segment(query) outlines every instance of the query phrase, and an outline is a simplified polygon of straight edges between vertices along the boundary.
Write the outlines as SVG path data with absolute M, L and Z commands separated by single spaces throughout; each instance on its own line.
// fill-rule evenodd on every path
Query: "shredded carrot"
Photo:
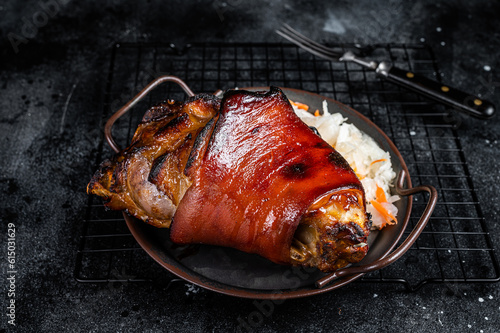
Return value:
M 386 222 L 380 227 L 382 228 L 387 224 L 391 225 L 396 223 L 396 218 L 391 214 L 388 211 L 382 204 L 383 203 L 387 202 L 387 198 L 384 189 L 377 185 L 376 194 L 376 199 L 369 202 L 373 205 L 373 206 L 384 218 Z
M 381 228 L 385 227 L 387 224 L 391 225 L 396 224 L 396 218 L 385 209 L 380 203 L 375 200 L 370 201 L 370 202 L 373 206 L 384 218 L 386 223 L 383 224 L 379 227 Z
M 376 163 L 384 161 L 387 161 L 387 159 L 379 159 L 374 161 L 373 160 L 370 164 L 370 166 L 371 166 Z
M 309 106 L 305 104 L 299 102 L 295 102 L 291 100 L 289 100 L 290 104 L 291 104 L 300 109 L 306 110 L 306 112 L 309 108 Z
M 385 192 L 382 188 L 377 185 L 376 194 L 376 201 L 380 202 L 378 203 L 387 202 L 387 198 L 386 197 Z
M 319 115 L 320 117 L 320 113 L 319 110 L 316 110 L 314 114 L 314 116 L 318 117 Z
M 359 180 L 360 178 L 360 180 L 365 178 L 367 176 L 365 176 L 358 174 L 356 170 L 355 169 L 353 170 L 358 178 Z

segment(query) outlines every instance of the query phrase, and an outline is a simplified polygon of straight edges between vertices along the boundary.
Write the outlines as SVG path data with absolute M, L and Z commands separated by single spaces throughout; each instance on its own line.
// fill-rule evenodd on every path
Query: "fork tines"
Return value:
M 292 28 L 287 24 L 283 24 L 281 28 L 276 30 L 276 33 L 307 51 L 318 56 L 325 58 L 329 60 L 339 60 L 342 54 L 326 46 L 316 42 L 306 37 L 298 32 Z

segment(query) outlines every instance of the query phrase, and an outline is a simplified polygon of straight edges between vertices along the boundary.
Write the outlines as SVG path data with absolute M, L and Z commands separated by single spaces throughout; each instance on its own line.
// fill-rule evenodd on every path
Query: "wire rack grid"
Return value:
M 416 94 L 399 88 L 378 78 L 374 73 L 352 64 L 322 60 L 291 45 L 283 44 L 192 44 L 181 49 L 169 44 L 116 44 L 111 50 L 103 110 L 103 122 L 155 77 L 168 74 L 180 77 L 197 93 L 211 93 L 221 89 L 274 85 L 311 91 L 337 100 L 352 107 L 372 120 L 391 138 L 407 163 L 413 184 L 429 184 L 438 188 L 439 202 L 425 230 L 409 252 L 396 263 L 376 272 L 365 275 L 359 282 L 402 284 L 408 290 L 413 291 L 428 283 L 495 282 L 500 280 L 500 267 L 491 241 L 456 129 L 461 120 L 455 113 Z M 153 262 L 139 246 L 126 227 L 121 213 L 106 211 L 99 198 L 89 197 L 86 217 L 82 221 L 81 235 L 75 265 L 75 278 L 81 282 L 99 282 L 112 283 L 176 281 L 175 277 Z M 440 80 L 439 71 L 431 48 L 425 45 L 386 44 L 371 46 L 370 58 L 389 60 L 399 67 Z M 185 99 L 185 94 L 175 85 L 162 85 L 114 125 L 115 141 L 123 148 L 129 142 L 137 124 L 147 108 L 164 99 Z M 414 196 L 412 216 L 404 238 L 416 223 L 425 206 L 426 198 L 422 194 Z M 113 154 L 102 138 L 96 157 L 95 166 Z M 355 45 L 331 45 L 347 49 L 355 49 Z

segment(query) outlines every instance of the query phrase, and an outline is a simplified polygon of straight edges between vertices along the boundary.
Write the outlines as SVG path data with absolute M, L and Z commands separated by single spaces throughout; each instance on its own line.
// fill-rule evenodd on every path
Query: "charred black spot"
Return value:
M 283 171 L 284 174 L 287 178 L 302 179 L 306 177 L 307 166 L 303 163 L 296 163 L 294 164 L 283 167 Z
M 357 224 L 353 222 L 349 222 L 349 225 L 355 229 L 358 236 L 362 237 L 365 236 L 365 233 L 363 229 Z
M 257 127 L 256 127 L 253 129 L 252 129 L 251 133 L 254 134 L 255 134 L 260 131 L 261 127 L 259 126 Z
M 340 224 L 336 223 L 332 226 L 328 226 L 326 227 L 326 231 L 327 235 L 333 236 L 337 236 L 339 232 L 339 225 Z
M 148 177 L 148 181 L 152 182 L 159 174 L 161 172 L 163 164 L 168 155 L 168 152 L 167 154 L 160 156 L 153 161 L 152 165 L 151 170 Z
M 333 151 L 328 155 L 328 159 L 330 163 L 343 169 L 348 170 L 350 169 L 350 167 L 348 163 L 338 152 L 334 151 Z
M 210 103 L 215 106 L 218 106 L 220 103 L 220 99 L 214 95 L 213 94 L 201 93 L 190 97 L 186 99 L 185 104 L 193 102 L 200 99 L 204 101 L 205 102 Z
M 191 168 L 193 164 L 202 152 L 200 151 L 204 143 L 212 133 L 213 128 L 214 128 L 217 117 L 214 117 L 209 121 L 196 137 L 185 167 L 184 174 Z
M 150 108 L 144 115 L 142 121 L 144 123 L 146 122 L 157 121 L 165 117 L 178 113 L 183 103 L 171 101 L 163 101 L 163 102 Z

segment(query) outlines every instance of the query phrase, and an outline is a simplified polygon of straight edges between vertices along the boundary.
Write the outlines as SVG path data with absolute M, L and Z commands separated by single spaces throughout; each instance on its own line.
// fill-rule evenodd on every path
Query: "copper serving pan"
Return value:
M 289 88 L 281 88 L 290 99 L 309 105 L 312 110 L 321 109 L 323 100 L 327 100 L 329 112 L 339 112 L 360 129 L 375 139 L 382 149 L 390 153 L 393 167 L 398 177 L 393 191 L 403 197 L 396 204 L 399 211 L 397 224 L 371 233 L 368 240 L 369 248 L 367 256 L 360 262 L 332 273 L 323 273 L 315 269 L 308 269 L 278 265 L 256 255 L 243 253 L 234 249 L 203 245 L 177 246 L 170 241 L 169 230 L 155 228 L 124 213 L 125 220 L 132 234 L 140 245 L 153 259 L 170 272 L 183 279 L 201 287 L 224 294 L 246 298 L 263 299 L 286 299 L 303 297 L 327 292 L 341 287 L 359 278 L 365 274 L 382 268 L 398 260 L 412 245 L 420 235 L 427 223 L 437 202 L 437 193 L 434 187 L 427 185 L 412 187 L 408 169 L 400 153 L 385 133 L 366 117 L 353 109 L 332 99 L 308 92 Z M 105 136 L 109 144 L 116 152 L 120 151 L 112 136 L 112 127 L 115 121 L 160 84 L 167 82 L 177 83 L 190 96 L 195 95 L 181 79 L 171 76 L 162 76 L 153 81 L 109 119 L 105 127 Z M 420 192 L 428 192 L 429 196 L 426 208 L 413 229 L 399 247 L 393 251 L 408 225 L 412 207 L 412 195 Z M 251 90 L 265 90 L 269 87 L 245 88 Z

